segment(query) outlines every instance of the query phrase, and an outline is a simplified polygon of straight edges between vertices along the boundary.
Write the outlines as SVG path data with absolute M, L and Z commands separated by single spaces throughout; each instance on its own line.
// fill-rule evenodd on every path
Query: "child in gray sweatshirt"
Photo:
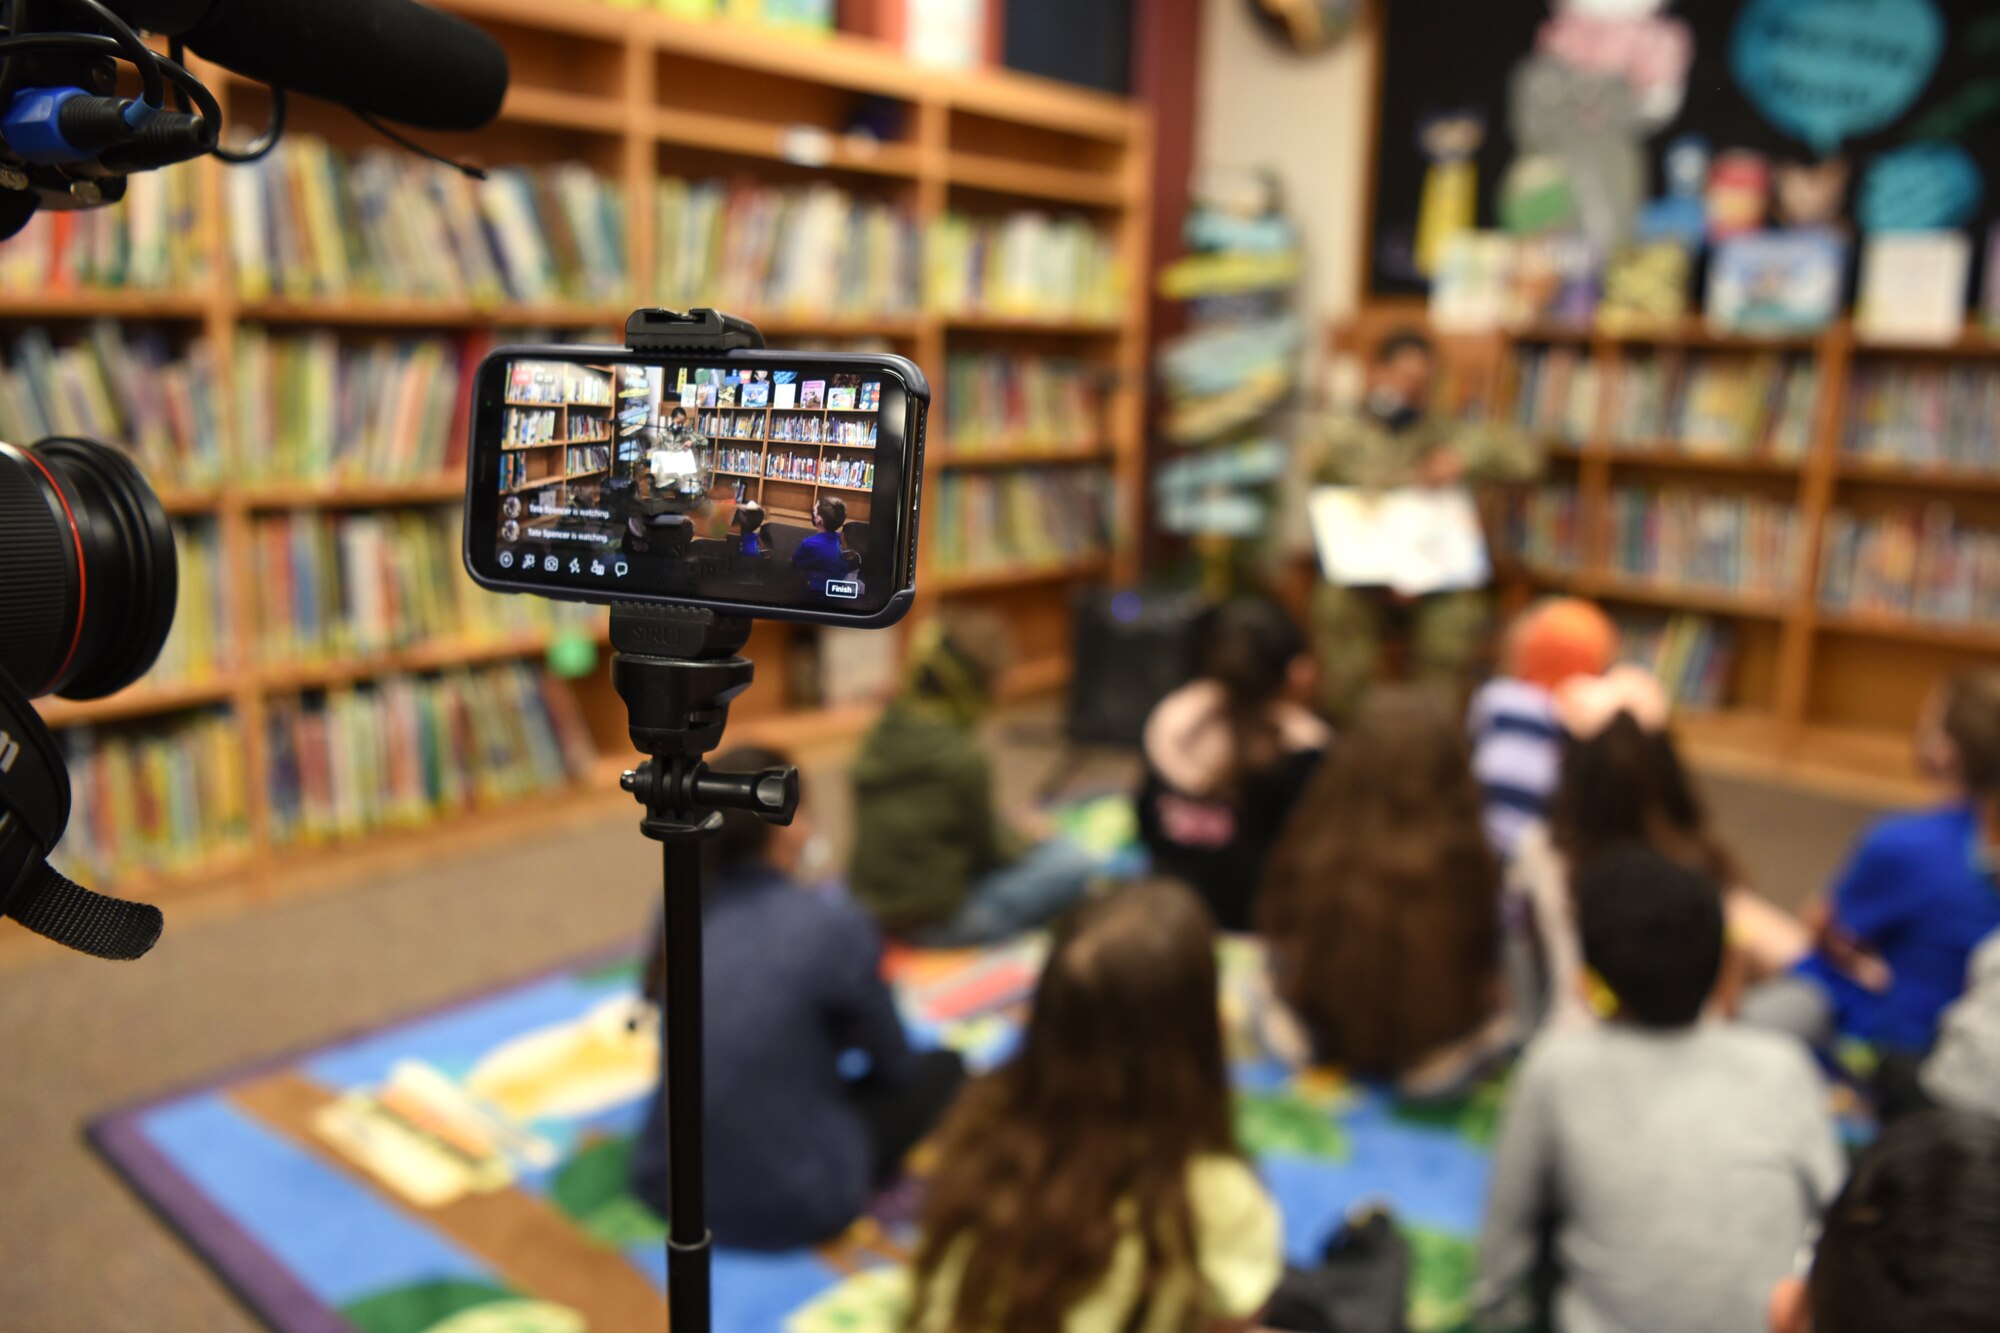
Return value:
M 1637 845 L 1608 850 L 1580 869 L 1574 884 L 1583 955 L 1599 1007 L 1611 1020 L 1593 1028 L 1547 1034 L 1531 1047 L 1509 1097 L 1497 1146 L 1474 1293 L 1477 1329 L 1494 1332 L 1549 1327 L 1561 1333 L 1737 1333 L 1762 1328 L 1766 1302 L 1843 1180 L 1844 1162 L 1820 1078 L 1803 1046 L 1790 1037 L 1700 1019 L 1720 971 L 1724 947 L 1723 894 L 1709 878 Z

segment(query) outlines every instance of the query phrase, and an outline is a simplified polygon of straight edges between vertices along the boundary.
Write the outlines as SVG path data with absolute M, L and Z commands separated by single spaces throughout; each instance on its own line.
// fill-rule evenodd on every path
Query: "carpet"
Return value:
M 634 1002 L 636 963 L 598 959 L 97 1118 L 90 1141 L 155 1212 L 271 1328 L 290 1333 L 646 1333 L 665 1324 L 663 1227 L 625 1188 L 625 1164 L 658 1063 L 655 1019 Z M 1252 945 L 1232 939 L 1221 946 L 1240 1135 L 1284 1213 L 1291 1258 L 1307 1262 L 1353 1205 L 1386 1200 L 1411 1234 L 1419 1257 L 1411 1326 L 1420 1332 L 1460 1327 L 1500 1088 L 1489 1084 L 1459 1105 L 1415 1109 L 1322 1072 L 1296 1075 L 1259 1052 L 1260 965 Z M 799 1253 L 716 1253 L 713 1326 L 722 1333 L 858 1333 L 881 1324 L 876 1274 L 907 1255 L 909 1199 L 893 1196 L 836 1242 Z M 1033 938 L 988 951 L 893 954 L 888 965 L 914 1042 L 952 1045 L 980 1069 L 1005 1059 L 1018 1039 L 1020 1011 L 1046 946 Z

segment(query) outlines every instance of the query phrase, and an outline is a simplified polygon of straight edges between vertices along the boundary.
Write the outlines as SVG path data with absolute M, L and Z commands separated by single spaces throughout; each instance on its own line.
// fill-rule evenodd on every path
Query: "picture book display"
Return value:
M 1971 239 L 1960 231 L 1873 235 L 1864 248 L 1856 316 L 1856 333 L 1862 340 L 1881 343 L 1942 344 L 1956 342 L 1964 332 L 1972 250 Z
M 1709 326 L 1718 332 L 1765 335 L 1814 333 L 1826 327 L 1841 312 L 1847 243 L 1839 233 L 1824 229 L 1801 228 L 1750 233 L 1730 237 L 1717 244 L 1710 260 L 1706 309 Z
M 1311 493 L 1308 510 L 1322 577 L 1334 584 L 1351 587 L 1385 587 L 1406 596 L 1483 587 L 1490 581 L 1492 571 L 1477 509 L 1470 490 L 1462 487 L 1407 487 L 1376 493 L 1353 487 L 1320 486 Z

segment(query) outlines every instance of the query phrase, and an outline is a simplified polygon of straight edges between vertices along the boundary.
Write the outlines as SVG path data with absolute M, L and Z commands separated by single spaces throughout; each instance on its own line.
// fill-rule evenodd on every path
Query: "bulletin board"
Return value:
M 1607 235 L 1669 196 L 1668 146 L 1696 135 L 1674 159 L 1683 172 L 1706 146 L 1705 182 L 1725 163 L 1720 189 L 1734 188 L 1727 150 L 1747 150 L 1766 163 L 1771 196 L 1796 200 L 1803 220 L 1842 223 L 1862 233 L 1949 227 L 1973 232 L 1976 267 L 1984 264 L 1987 232 L 2000 217 L 2000 7 L 1987 0 L 1478 0 L 1396 0 L 1384 6 L 1384 47 L 1368 284 L 1375 297 L 1421 294 L 1439 220 L 1472 212 L 1481 229 L 1532 219 L 1548 188 L 1582 182 L 1569 205 Z

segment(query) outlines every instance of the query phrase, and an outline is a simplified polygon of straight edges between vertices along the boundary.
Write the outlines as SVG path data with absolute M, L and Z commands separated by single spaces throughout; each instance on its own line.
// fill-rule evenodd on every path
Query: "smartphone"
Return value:
M 891 625 L 905 614 L 914 598 L 920 488 L 930 387 L 916 364 L 894 355 L 757 351 L 681 355 L 583 346 L 509 346 L 491 352 L 475 372 L 464 555 L 473 580 L 489 589 L 588 602 L 643 601 L 705 607 L 724 614 L 867 627 Z

